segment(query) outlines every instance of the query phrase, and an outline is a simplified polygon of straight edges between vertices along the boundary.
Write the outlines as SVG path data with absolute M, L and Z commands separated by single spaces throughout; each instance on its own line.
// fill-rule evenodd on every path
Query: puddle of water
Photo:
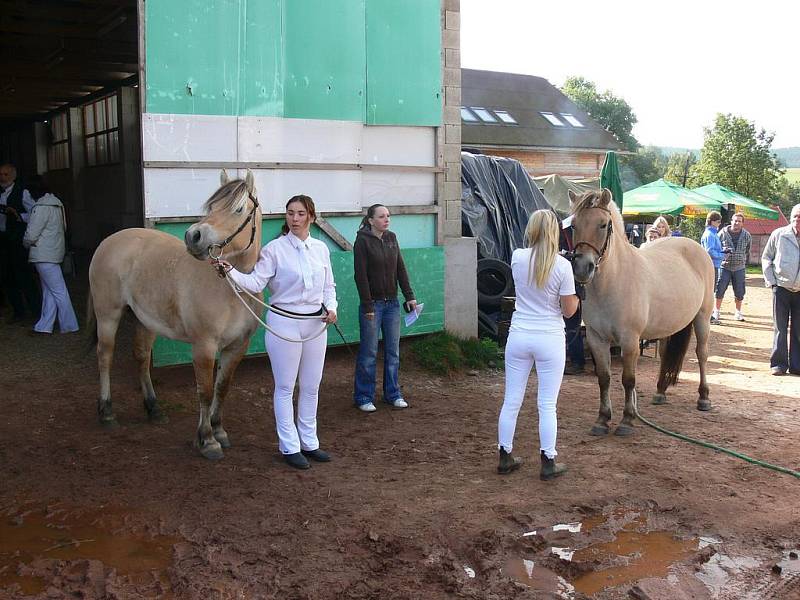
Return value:
M 719 595 L 732 577 L 747 569 L 753 569 L 759 566 L 760 562 L 755 559 L 747 557 L 733 557 L 717 553 L 710 558 L 695 575 L 711 591 L 713 596 Z
M 34 507 L 29 506 L 8 510 L 0 516 L 0 589 L 17 584 L 25 595 L 37 594 L 44 591 L 46 583 L 42 577 L 17 574 L 19 563 L 28 564 L 38 558 L 66 560 L 92 559 L 101 561 L 108 567 L 115 568 L 119 574 L 131 577 L 134 581 L 150 579 L 154 573 L 166 589 L 170 589 L 166 569 L 171 565 L 172 547 L 178 540 L 164 536 L 148 537 L 114 531 L 114 517 L 108 517 L 104 509 L 103 519 L 77 510 Z M 117 529 L 122 519 L 117 518 Z
M 672 534 L 661 531 L 646 531 L 646 517 L 638 516 L 615 533 L 612 541 L 593 544 L 575 551 L 572 560 L 577 563 L 592 563 L 611 564 L 612 566 L 588 572 L 576 578 L 572 583 L 577 591 L 590 596 L 606 588 L 614 587 L 648 577 L 666 577 L 672 565 L 688 558 L 695 552 L 698 546 L 698 539 L 677 539 Z
M 562 577 L 547 568 L 537 566 L 533 560 L 523 559 L 518 559 L 507 562 L 503 570 L 506 574 L 528 587 L 536 590 L 554 595 L 559 598 L 570 599 L 574 597 L 574 587 Z
M 781 573 L 782 577 L 786 577 L 800 574 L 800 551 L 796 549 L 791 551 L 785 551 L 781 560 L 778 565 L 781 569 Z

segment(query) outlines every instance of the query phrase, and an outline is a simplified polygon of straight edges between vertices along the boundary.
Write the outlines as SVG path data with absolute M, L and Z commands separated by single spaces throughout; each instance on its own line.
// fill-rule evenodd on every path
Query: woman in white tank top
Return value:
M 525 233 L 527 248 L 515 250 L 511 264 L 516 290 L 516 302 L 505 353 L 505 394 L 498 425 L 499 464 L 497 473 L 506 474 L 519 468 L 522 460 L 511 455 L 518 413 L 522 405 L 530 371 L 535 363 L 538 380 L 537 400 L 539 419 L 540 456 L 541 462 L 540 479 L 549 480 L 566 472 L 564 464 L 555 463 L 557 422 L 556 405 L 562 379 L 566 355 L 563 317 L 570 317 L 577 311 L 578 303 L 571 264 L 558 253 L 559 225 L 554 213 L 549 210 L 538 210 L 531 215 Z

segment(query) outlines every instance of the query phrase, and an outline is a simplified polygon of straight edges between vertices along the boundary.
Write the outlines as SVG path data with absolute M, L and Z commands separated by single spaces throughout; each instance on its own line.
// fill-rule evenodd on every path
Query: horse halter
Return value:
M 580 241 L 575 244 L 573 250 L 573 257 L 579 246 L 584 245 L 588 246 L 598 257 L 594 264 L 596 269 L 598 268 L 608 248 L 613 231 L 612 225 L 613 221 L 610 219 L 608 223 L 606 239 L 601 249 L 599 250 L 592 244 L 590 242 Z M 606 212 L 611 216 L 611 211 L 602 207 L 591 207 L 593 208 L 597 208 Z
M 254 242 L 256 230 L 256 224 L 255 213 L 257 208 L 259 208 L 259 204 L 257 200 L 252 194 L 248 192 L 248 199 L 253 202 L 253 207 L 246 218 L 237 229 L 233 233 L 220 243 L 210 245 L 208 249 L 208 256 L 214 261 L 218 261 L 222 256 L 222 249 L 226 246 L 246 227 L 248 223 L 251 223 L 251 233 L 248 245 L 239 252 L 242 253 L 248 250 Z M 212 249 L 218 249 L 218 254 L 214 254 Z

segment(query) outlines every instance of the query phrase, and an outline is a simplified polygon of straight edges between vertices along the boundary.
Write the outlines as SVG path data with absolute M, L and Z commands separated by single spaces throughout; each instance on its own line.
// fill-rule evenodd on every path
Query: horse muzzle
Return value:
M 199 260 L 204 260 L 209 258 L 209 248 L 217 242 L 213 238 L 212 232 L 208 226 L 197 222 L 188 228 L 184 236 L 184 241 L 187 251 L 195 258 Z
M 588 284 L 592 279 L 596 271 L 596 265 L 592 256 L 587 254 L 574 254 L 572 262 L 574 280 L 582 284 Z

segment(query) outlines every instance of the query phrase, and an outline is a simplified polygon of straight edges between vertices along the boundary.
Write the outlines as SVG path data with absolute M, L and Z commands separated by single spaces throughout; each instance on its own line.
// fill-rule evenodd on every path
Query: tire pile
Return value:
M 503 261 L 495 258 L 483 258 L 478 260 L 477 265 L 478 326 L 479 337 L 488 337 L 496 341 L 507 336 L 507 324 L 505 314 L 501 319 L 501 303 L 504 297 L 513 297 L 515 293 L 511 267 Z

